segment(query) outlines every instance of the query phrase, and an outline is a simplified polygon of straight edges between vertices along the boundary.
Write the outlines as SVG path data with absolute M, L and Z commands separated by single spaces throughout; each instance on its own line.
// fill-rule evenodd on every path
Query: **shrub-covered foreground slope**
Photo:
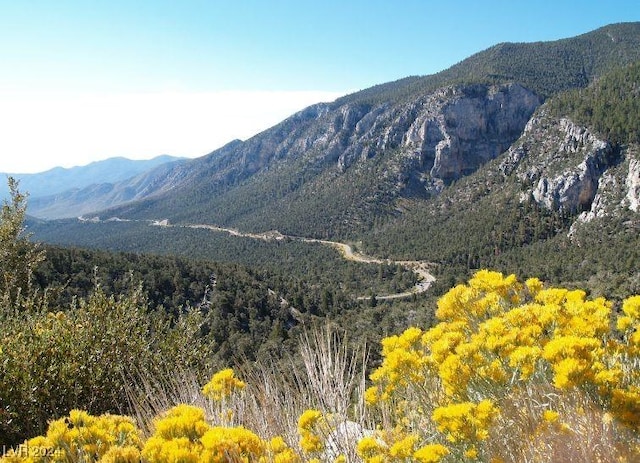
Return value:
M 292 372 L 267 369 L 245 370 L 246 378 L 238 378 L 230 368 L 216 373 L 199 394 L 192 386 L 191 401 L 200 405 L 175 403 L 189 394 L 177 393 L 186 387 L 180 381 L 155 418 L 138 413 L 138 420 L 114 415 L 91 416 L 79 410 L 51 423 L 44 435 L 32 438 L 0 460 L 4 463 L 27 461 L 181 462 L 340 462 L 349 461 L 382 462 L 538 461 L 631 462 L 640 459 L 640 296 L 627 297 L 619 308 L 603 298 L 588 299 L 583 291 L 546 287 L 535 277 L 520 283 L 515 276 L 480 270 L 467 284 L 455 286 L 438 301 L 438 324 L 427 330 L 414 327 L 382 341 L 382 363 L 372 373 L 366 391 L 353 356 L 348 355 L 336 337 L 322 332 L 299 351 L 304 367 Z
M 133 397 L 162 395 L 163 384 L 153 379 L 171 376 L 182 369 L 194 370 L 200 380 L 218 366 L 266 359 L 284 363 L 297 344 L 300 332 L 329 317 L 338 326 L 350 326 L 362 334 L 357 341 L 372 340 L 406 325 L 407 317 L 429 318 L 415 312 L 421 302 L 378 307 L 374 301 L 359 301 L 353 296 L 372 287 L 402 290 L 413 285 L 414 274 L 392 265 L 361 266 L 345 261 L 328 248 L 316 247 L 325 268 L 307 268 L 307 279 L 290 274 L 295 265 L 309 266 L 309 262 L 288 255 L 296 248 L 283 244 L 279 271 L 276 264 L 253 270 L 240 265 L 188 260 L 181 258 L 45 247 L 32 243 L 24 232 L 25 198 L 11 180 L 13 199 L 2 206 L 0 220 L 0 385 L 0 444 L 13 445 L 30 435 L 45 432 L 48 420 L 65 415 L 75 407 L 94 414 L 109 412 L 131 413 Z

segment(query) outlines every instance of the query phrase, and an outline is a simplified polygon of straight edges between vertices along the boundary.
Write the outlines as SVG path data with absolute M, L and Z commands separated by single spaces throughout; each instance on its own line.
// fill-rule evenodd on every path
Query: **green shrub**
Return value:
M 48 303 L 46 290 L 38 292 L 31 285 L 32 270 L 44 257 L 38 246 L 30 242 L 24 232 L 25 197 L 18 191 L 16 183 L 9 179 L 12 200 L 3 204 L 0 219 L 0 349 L 0 444 L 13 445 L 28 436 L 44 433 L 48 421 L 67 414 L 76 407 L 95 413 L 129 411 L 129 403 L 140 391 L 136 390 L 146 377 L 170 374 L 178 367 L 204 371 L 209 356 L 200 333 L 203 321 L 199 310 L 189 311 L 173 319 L 159 311 L 150 311 L 141 287 L 133 285 L 118 297 L 109 296 L 97 283 L 92 294 L 63 307 Z
M 197 312 L 189 313 L 172 326 L 160 313 L 149 313 L 146 308 L 146 301 L 139 288 L 119 297 L 107 296 L 98 286 L 92 296 L 77 302 L 66 311 L 50 312 L 39 310 L 16 312 L 5 319 L 0 337 L 2 349 L 0 356 L 0 441 L 13 443 L 26 436 L 42 433 L 50 419 L 61 416 L 74 408 L 81 408 L 94 413 L 128 411 L 128 394 L 135 393 L 135 385 L 140 383 L 141 376 L 168 374 L 176 365 L 201 367 L 208 355 L 197 339 L 199 324 Z

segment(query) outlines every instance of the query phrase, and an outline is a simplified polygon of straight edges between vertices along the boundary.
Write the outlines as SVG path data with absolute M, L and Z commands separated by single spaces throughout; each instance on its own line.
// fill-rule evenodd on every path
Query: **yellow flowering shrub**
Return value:
M 209 425 L 205 418 L 204 409 L 184 404 L 174 407 L 156 420 L 154 433 L 146 442 L 142 451 L 142 458 L 150 463 L 183 462 L 214 463 L 237 462 L 256 462 L 296 463 L 300 460 L 293 450 L 289 448 L 281 437 L 275 437 L 268 441 L 262 439 L 252 431 L 241 426 L 230 427 Z
M 628 344 L 628 353 L 635 356 L 640 355 L 640 296 L 634 296 L 625 300 L 622 306 L 622 311 L 624 315 L 618 317 L 616 328 L 623 333 Z
M 244 462 L 275 463 L 301 463 L 299 457 L 279 436 L 265 442 L 254 433 L 242 427 L 211 427 L 206 423 L 203 409 L 187 405 L 178 405 L 156 419 L 154 434 L 143 444 L 140 432 L 130 418 L 116 415 L 93 416 L 83 411 L 73 410 L 68 417 L 51 422 L 47 434 L 29 440 L 0 458 L 1 463 L 75 462 L 126 463 L 139 463 L 143 461 L 151 463 L 174 462 L 215 463 Z
M 99 416 L 93 416 L 84 411 L 72 410 L 67 417 L 52 421 L 49 425 L 46 435 L 33 438 L 26 441 L 15 449 L 9 451 L 5 456 L 0 459 L 1 463 L 11 463 L 26 462 L 33 463 L 54 461 L 67 462 L 84 461 L 89 462 L 100 461 L 105 463 L 115 461 L 120 463 L 139 462 L 142 443 L 141 434 L 130 417 L 106 414 Z
M 367 463 L 376 463 L 385 461 L 384 456 L 386 452 L 386 446 L 376 438 L 371 436 L 361 438 L 357 445 L 357 454 Z
M 414 452 L 413 457 L 417 462 L 422 463 L 436 463 L 442 460 L 446 456 L 450 453 L 449 449 L 445 446 L 441 444 L 427 444 Z
M 201 393 L 214 401 L 210 417 L 199 407 L 184 404 L 173 407 L 154 420 L 152 434 L 145 440 L 130 418 L 113 415 L 93 416 L 75 409 L 68 417 L 50 422 L 46 435 L 32 438 L 0 459 L 0 463 L 67 461 L 113 463 L 145 462 L 152 463 L 237 463 L 340 463 L 352 460 L 355 454 L 365 463 L 532 461 L 581 461 L 582 455 L 592 455 L 595 461 L 640 461 L 640 295 L 625 299 L 619 307 L 603 298 L 589 299 L 584 291 L 545 287 L 535 277 L 522 283 L 514 276 L 484 270 L 476 273 L 468 283 L 454 287 L 438 301 L 436 325 L 427 330 L 414 327 L 382 340 L 382 360 L 362 398 L 377 421 L 353 438 L 352 447 L 334 448 L 332 437 L 345 417 L 311 408 L 302 412 L 293 427 L 300 439 L 292 449 L 282 436 L 272 436 L 262 427 L 262 435 L 222 417 L 242 423 L 243 414 L 233 415 L 234 407 L 249 398 L 248 393 L 233 395 L 246 387 L 230 368 L 216 372 Z M 64 321 L 64 315 L 50 315 L 51 320 Z
M 609 414 L 637 434 L 640 430 L 640 372 L 632 366 L 640 363 L 640 295 L 624 300 L 620 315 L 616 315 L 612 303 L 603 298 L 589 299 L 584 291 L 545 287 L 540 280 L 532 278 L 522 283 L 514 276 L 481 269 L 465 284 L 457 285 L 438 300 L 436 315 L 438 323 L 427 331 L 414 327 L 382 341 L 382 363 L 370 376 L 372 384 L 365 392 L 365 403 L 390 412 L 396 442 L 381 434 L 361 440 L 358 450 L 365 461 L 387 461 L 390 449 L 410 435 L 416 436 L 412 446 L 424 452 L 414 451 L 412 458 L 418 461 L 439 461 L 488 460 L 492 429 L 501 418 L 501 408 L 522 391 L 547 390 L 555 395 L 578 389 L 587 393 L 594 403 L 604 406 Z M 557 421 L 556 411 L 540 408 L 532 428 Z M 401 401 L 409 402 L 410 407 L 398 407 Z
M 201 439 L 203 447 L 199 462 L 218 463 L 257 461 L 266 454 L 266 444 L 257 435 L 243 427 L 213 427 L 205 433 Z
M 232 368 L 226 368 L 214 374 L 209 382 L 203 387 L 202 392 L 205 396 L 215 401 L 220 401 L 230 396 L 233 392 L 244 389 L 245 383 L 236 377 Z
M 498 412 L 493 403 L 489 400 L 484 400 L 477 404 L 471 402 L 455 403 L 445 406 L 436 408 L 433 413 L 432 420 L 436 425 L 438 430 L 446 436 L 447 440 L 453 443 L 465 440 L 484 440 L 489 437 L 488 430 L 492 420 Z
M 206 421 L 204 411 L 197 407 L 183 404 L 172 408 L 154 421 L 154 433 L 146 442 L 142 451 L 142 455 L 147 461 L 161 463 L 178 461 L 189 462 L 197 462 L 204 449 L 201 439 L 211 428 Z
M 250 462 L 263 463 L 297 463 L 301 461 L 296 452 L 287 445 L 282 437 L 276 436 L 269 439 L 263 439 L 252 431 L 242 426 L 214 426 L 208 421 L 204 410 L 195 406 L 182 404 L 172 408 L 154 421 L 154 432 L 145 443 L 142 452 L 142 460 L 152 463 L 186 462 L 203 463 L 246 463 Z M 236 391 L 245 388 L 245 383 L 236 377 L 232 369 L 224 369 L 213 375 L 212 379 L 202 390 L 203 394 L 217 402 L 223 401 Z
M 281 436 L 277 436 L 270 439 L 267 443 L 266 448 L 268 456 L 261 458 L 260 462 L 287 463 L 300 463 L 301 459 L 295 451 L 289 447 Z
M 299 446 L 307 453 L 312 454 L 321 452 L 324 447 L 324 436 L 321 428 L 326 427 L 324 414 L 318 410 L 312 409 L 308 409 L 298 418 L 298 432 L 300 436 Z
M 435 463 L 440 461 L 451 452 L 445 445 L 439 444 L 432 444 L 420 445 L 421 436 L 416 433 L 400 434 L 398 432 L 384 433 L 379 432 L 377 436 L 370 436 L 360 439 L 356 446 L 358 456 L 366 463 L 395 463 L 408 462 Z

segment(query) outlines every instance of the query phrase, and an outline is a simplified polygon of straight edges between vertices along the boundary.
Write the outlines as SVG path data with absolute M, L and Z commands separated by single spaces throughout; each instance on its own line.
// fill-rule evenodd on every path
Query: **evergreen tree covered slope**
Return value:
M 407 78 L 352 94 L 329 104 L 317 104 L 306 109 L 245 142 L 236 141 L 204 157 L 180 167 L 180 175 L 168 175 L 173 186 L 170 190 L 120 208 L 99 214 L 104 217 L 112 216 L 150 219 L 167 218 L 174 222 L 211 223 L 257 231 L 276 229 L 289 234 L 321 236 L 346 236 L 370 229 L 379 218 L 397 214 L 405 198 L 429 198 L 508 149 L 520 137 L 532 113 L 546 99 L 566 89 L 583 88 L 608 70 L 640 59 L 640 24 L 630 23 L 609 26 L 578 37 L 558 41 L 523 44 L 501 44 L 479 53 L 445 71 L 431 76 Z
M 369 252 L 423 258 L 442 263 L 452 273 L 468 272 L 472 269 L 487 266 L 522 272 L 533 271 L 550 280 L 568 282 L 582 282 L 592 289 L 605 291 L 621 284 L 631 291 L 638 291 L 640 280 L 637 264 L 639 244 L 638 188 L 640 159 L 637 139 L 640 128 L 640 111 L 638 107 L 638 89 L 640 85 L 640 62 L 607 73 L 585 89 L 569 91 L 553 98 L 537 110 L 525 129 L 523 136 L 506 152 L 431 201 L 410 203 L 400 220 L 391 221 L 372 232 L 363 240 Z
M 574 39 L 530 44 L 503 44 L 482 52 L 439 74 L 381 85 L 327 104 L 312 106 L 246 142 L 235 141 L 206 157 L 181 166 L 180 182 L 168 193 L 99 214 L 104 219 L 117 215 L 134 221 L 87 224 L 72 221 L 33 224 L 39 240 L 123 250 L 175 253 L 250 264 L 273 261 L 295 273 L 300 271 L 279 258 L 283 250 L 297 248 L 289 262 L 300 262 L 307 245 L 262 243 L 179 228 L 148 227 L 144 221 L 168 218 L 171 223 L 208 223 L 251 231 L 278 230 L 288 235 L 359 241 L 368 254 L 397 259 L 426 260 L 441 265 L 434 293 L 442 292 L 476 268 L 487 267 L 536 274 L 552 282 L 573 283 L 598 291 L 637 289 L 638 157 L 638 23 L 612 25 Z M 538 88 L 550 77 L 559 85 Z

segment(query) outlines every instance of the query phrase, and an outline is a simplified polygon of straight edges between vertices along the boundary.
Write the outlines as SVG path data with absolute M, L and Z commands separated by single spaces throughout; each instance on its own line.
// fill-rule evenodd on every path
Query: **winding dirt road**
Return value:
M 345 259 L 361 263 L 399 265 L 415 273 L 418 277 L 418 282 L 411 290 L 399 293 L 384 295 L 375 295 L 376 300 L 384 300 L 406 298 L 427 291 L 435 278 L 428 270 L 428 263 L 424 261 L 395 261 L 388 259 L 383 260 L 355 251 L 351 245 L 345 243 L 333 241 L 285 235 L 277 231 L 272 231 L 260 233 L 246 233 L 233 229 L 204 224 L 182 225 L 172 225 L 165 221 L 155 221 L 152 225 L 161 226 L 176 226 L 189 228 L 204 229 L 220 232 L 225 232 L 233 236 L 253 238 L 267 241 L 287 239 L 310 243 L 317 243 L 333 247 L 338 250 Z M 363 300 L 370 299 L 370 296 L 361 296 L 356 299 Z

